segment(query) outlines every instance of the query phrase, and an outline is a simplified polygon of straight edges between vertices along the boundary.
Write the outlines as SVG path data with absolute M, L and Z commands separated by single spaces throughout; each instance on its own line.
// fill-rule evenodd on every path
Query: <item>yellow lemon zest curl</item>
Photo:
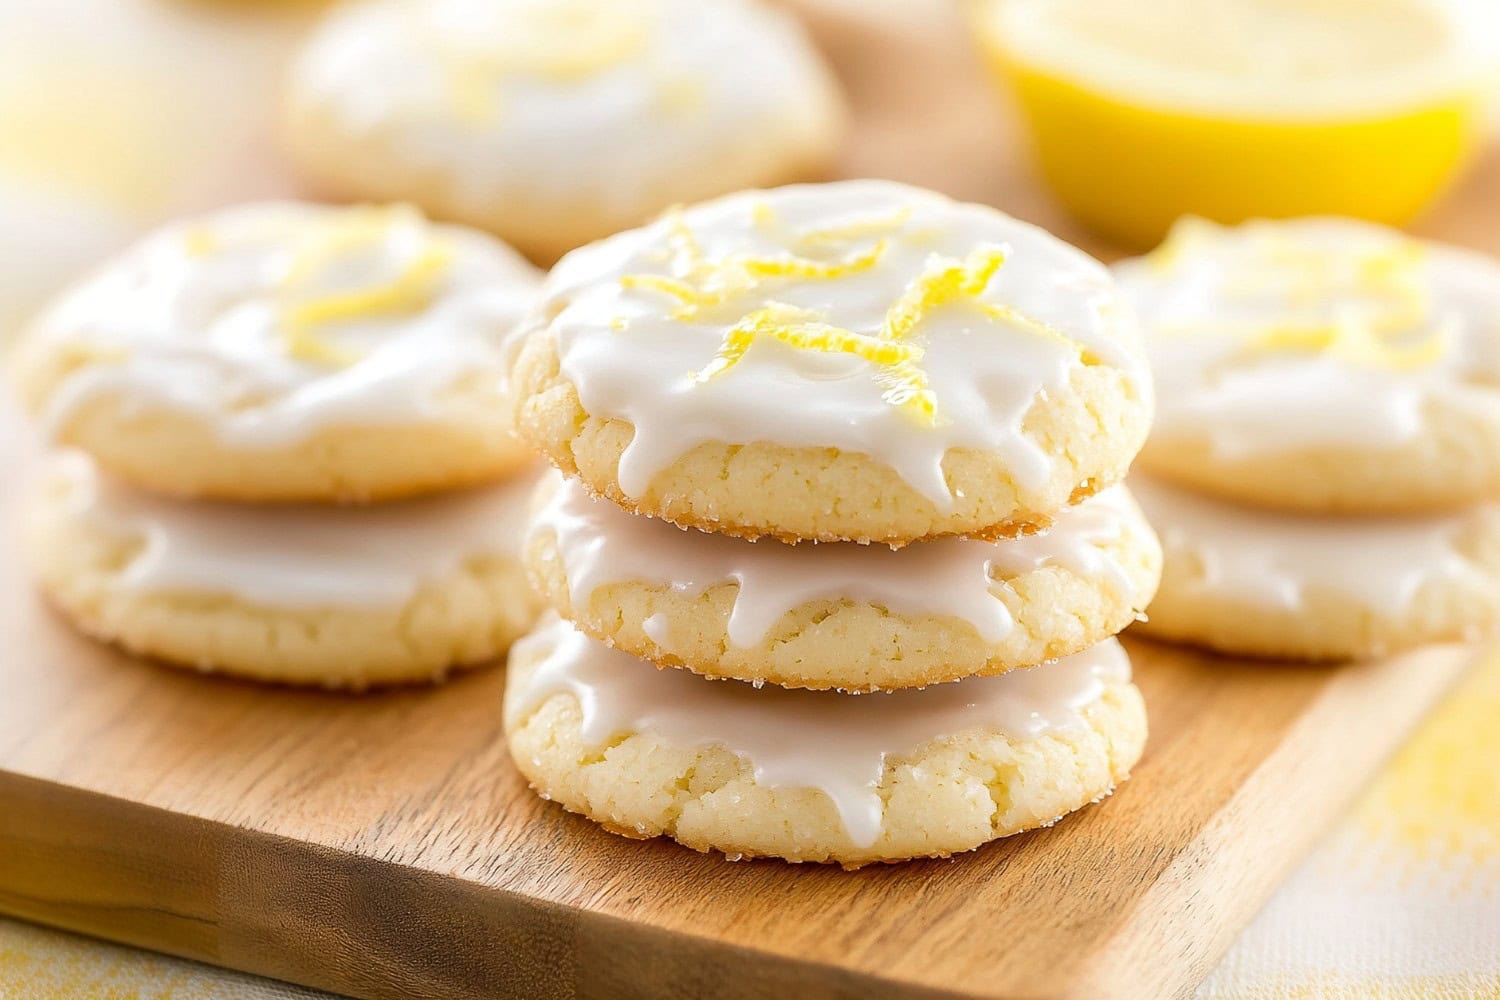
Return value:
M 626 7 L 615 13 L 612 8 L 561 0 L 535 8 L 517 30 L 485 38 L 483 46 L 472 46 L 440 35 L 418 20 L 412 26 L 445 74 L 447 106 L 464 122 L 478 127 L 497 120 L 503 103 L 502 86 L 508 77 L 521 77 L 561 85 L 580 83 L 640 57 L 649 46 L 650 38 L 646 24 Z
M 798 243 L 803 246 L 852 241 L 873 236 L 887 236 L 904 226 L 911 219 L 912 209 L 908 204 L 886 215 L 865 219 L 861 219 L 838 225 L 818 228 L 805 231 L 798 236 Z
M 1451 336 L 1451 328 L 1445 325 L 1437 328 L 1419 342 L 1401 345 L 1390 343 L 1372 324 L 1350 317 L 1340 321 L 1316 325 L 1281 324 L 1261 331 L 1246 345 L 1250 351 L 1326 354 L 1358 366 L 1396 371 L 1418 370 L 1435 363 L 1446 353 Z
M 668 254 L 672 267 L 681 277 L 652 274 L 632 274 L 621 277 L 621 285 L 628 289 L 646 289 L 677 299 L 679 304 L 672 314 L 673 318 L 683 321 L 695 320 L 705 311 L 721 305 L 752 290 L 766 279 L 833 280 L 872 269 L 886 252 L 887 242 L 883 240 L 864 253 L 857 253 L 841 261 L 822 261 L 791 254 L 772 256 L 734 255 L 716 263 L 705 260 L 696 238 L 682 218 L 680 208 L 668 212 Z
M 925 351 L 911 340 L 934 311 L 953 304 L 968 303 L 986 316 L 1065 346 L 1081 357 L 1086 353 L 1078 343 L 1042 321 L 1031 318 L 1013 306 L 979 300 L 1008 257 L 1004 246 L 982 246 L 961 259 L 936 255 L 887 310 L 877 333 L 860 333 L 832 325 L 816 311 L 772 301 L 740 318 L 725 334 L 713 359 L 690 378 L 699 384 L 718 378 L 738 364 L 757 340 L 770 339 L 798 350 L 854 356 L 875 366 L 883 399 L 931 427 L 940 421 L 937 401 L 921 362 Z M 675 275 L 633 274 L 621 277 L 623 288 L 650 290 L 677 300 L 672 317 L 685 322 L 698 319 L 703 311 L 758 289 L 765 281 L 786 278 L 807 281 L 834 280 L 874 268 L 886 253 L 890 241 L 884 237 L 867 250 L 837 261 L 822 261 L 791 254 L 769 257 L 734 255 L 716 263 L 705 260 L 697 240 L 677 209 L 667 214 L 667 255 Z M 889 216 L 814 232 L 821 239 L 851 239 L 870 236 L 906 224 L 909 208 Z M 752 221 L 775 221 L 769 209 L 752 208 Z
M 887 312 L 881 334 L 883 338 L 900 340 L 910 336 L 932 310 L 960 299 L 972 299 L 983 293 L 992 277 L 1005 262 L 1005 250 L 996 246 L 975 250 L 964 260 L 935 256 L 930 258 L 926 268 Z
M 1410 372 L 1438 362 L 1448 350 L 1453 330 L 1438 324 L 1416 343 L 1403 336 L 1432 321 L 1432 302 L 1423 267 L 1427 252 L 1421 244 L 1407 239 L 1389 246 L 1367 248 L 1345 255 L 1306 248 L 1280 239 L 1269 242 L 1264 254 L 1289 275 L 1284 284 L 1296 302 L 1315 305 L 1330 295 L 1353 294 L 1369 300 L 1336 312 L 1331 320 L 1315 322 L 1285 322 L 1261 329 L 1248 340 L 1248 351 L 1327 354 L 1357 366 Z
M 428 305 L 452 259 L 452 249 L 445 244 L 428 241 L 388 282 L 323 295 L 283 305 L 280 327 L 289 356 L 302 360 L 334 365 L 352 364 L 356 357 L 316 335 L 320 326 L 359 318 L 416 312 Z M 282 292 L 290 292 L 307 283 L 341 256 L 375 246 L 387 238 L 392 225 L 421 221 L 421 216 L 408 206 L 381 208 L 363 206 L 343 212 L 319 229 L 297 250 L 283 280 Z
M 707 382 L 722 375 L 738 363 L 757 339 L 772 339 L 797 349 L 852 355 L 884 369 L 878 378 L 887 391 L 882 396 L 888 402 L 908 409 L 928 422 L 936 417 L 935 397 L 927 383 L 926 375 L 916 364 L 925 353 L 921 346 L 858 333 L 828 324 L 814 311 L 774 302 L 745 316 L 727 332 L 715 357 L 707 366 L 692 376 L 696 383 Z

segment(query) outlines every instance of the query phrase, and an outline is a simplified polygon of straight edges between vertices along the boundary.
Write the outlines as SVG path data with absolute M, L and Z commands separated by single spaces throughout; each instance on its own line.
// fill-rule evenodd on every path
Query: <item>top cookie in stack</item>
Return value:
M 1147 723 L 1123 650 L 1112 639 L 1150 601 L 1161 566 L 1156 538 L 1119 482 L 1151 419 L 1151 384 L 1134 326 L 1105 268 L 1046 234 L 992 210 L 888 182 L 849 182 L 744 193 L 698 206 L 568 255 L 548 278 L 538 315 L 521 329 L 511 374 L 519 430 L 564 473 L 540 487 L 524 555 L 532 581 L 562 616 L 518 645 L 509 665 L 506 720 L 514 760 L 544 795 L 631 836 L 669 835 L 696 848 L 852 865 L 950 853 L 1049 822 L 1108 793 L 1139 757 Z
M 1119 482 L 1146 435 L 1153 406 L 1147 367 L 1130 311 L 1120 303 L 1106 268 L 1040 230 L 995 211 L 893 183 L 859 181 L 730 195 L 574 253 L 554 269 L 539 325 L 525 338 L 512 373 L 520 431 L 563 470 L 629 510 L 720 533 L 782 539 L 876 541 L 898 546 L 933 536 L 1008 537 L 1048 525 L 1057 511 Z

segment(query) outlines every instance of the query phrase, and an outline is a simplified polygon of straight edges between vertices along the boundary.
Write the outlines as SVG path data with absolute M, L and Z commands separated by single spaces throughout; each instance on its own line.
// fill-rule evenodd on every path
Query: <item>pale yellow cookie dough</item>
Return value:
M 436 215 L 491 230 L 543 264 L 572 248 L 642 222 L 668 206 L 739 189 L 827 177 L 845 131 L 845 108 L 837 83 L 793 17 L 745 0 L 641 0 L 628 4 L 590 0 L 437 0 L 420 4 L 358 0 L 337 6 L 314 32 L 290 72 L 284 133 L 287 145 L 306 178 L 339 199 L 410 200 Z
M 354 690 L 389 684 L 439 681 L 454 670 L 494 660 L 533 622 L 540 606 L 514 553 L 493 550 L 461 560 L 435 578 L 418 580 L 407 595 L 394 600 L 257 600 L 208 586 L 154 584 L 141 578 L 160 571 L 164 528 L 171 522 L 120 520 L 85 499 L 86 483 L 53 469 L 30 499 L 25 525 L 30 567 L 41 592 L 63 617 L 82 632 L 133 653 L 170 664 L 261 681 Z M 316 531 L 305 528 L 290 538 L 275 535 L 274 518 L 297 516 L 297 508 L 283 507 L 260 514 L 262 535 L 235 543 L 239 557 L 224 559 L 224 573 L 248 573 L 246 546 L 274 554 L 278 545 L 304 546 L 317 553 Z M 186 532 L 174 557 L 191 572 L 203 572 L 204 550 L 190 551 L 208 537 L 198 528 Z M 382 508 L 332 509 L 316 516 L 380 517 Z M 316 567 L 307 567 L 301 586 L 317 588 Z M 449 503 L 441 499 L 400 502 L 406 504 Z M 144 500 L 164 507 L 185 502 Z
M 980 727 L 932 740 L 903 756 L 887 758 L 878 792 L 885 805 L 882 829 L 873 845 L 857 846 L 847 832 L 831 799 L 818 789 L 763 786 L 755 780 L 751 764 L 720 746 L 678 746 L 641 732 L 619 734 L 602 750 L 583 739 L 580 701 L 571 692 L 556 693 L 527 715 L 507 721 L 509 745 L 514 763 L 540 794 L 622 836 L 643 839 L 664 835 L 700 852 L 722 852 L 731 858 L 772 856 L 795 862 L 838 863 L 848 868 L 925 857 L 946 857 L 1019 832 L 1046 826 L 1110 794 L 1141 757 L 1147 733 L 1145 709 L 1137 687 L 1127 681 L 1108 684 L 1099 698 L 1082 710 L 1083 726 L 1016 740 Z M 535 651 L 518 648 L 508 667 L 508 697 L 536 666 Z M 886 695 L 827 695 L 833 697 L 879 698 Z
M 111 473 L 144 489 L 174 495 L 245 501 L 367 501 L 416 495 L 498 480 L 528 464 L 529 452 L 512 432 L 501 342 L 531 305 L 539 276 L 512 251 L 481 233 L 430 224 L 409 208 L 336 208 L 296 203 L 265 203 L 235 208 L 161 228 L 66 292 L 34 323 L 15 353 L 13 372 L 20 395 L 56 443 L 86 450 Z
M 658 579 L 626 579 L 598 584 L 576 604 L 556 532 L 543 525 L 533 528 L 524 552 L 531 580 L 553 608 L 587 634 L 663 666 L 684 667 L 708 677 L 770 682 L 781 686 L 862 690 L 914 687 L 1029 666 L 1077 652 L 1121 631 L 1136 619 L 1153 596 L 1162 566 L 1160 545 L 1134 503 L 1126 497 L 1117 537 L 1084 546 L 1088 554 L 1108 561 L 1111 572 L 1090 572 L 1066 559 L 1010 573 L 991 563 L 989 593 L 1002 604 L 1013 625 L 999 641 L 988 641 L 975 624 L 956 613 L 917 612 L 889 607 L 876 600 L 845 597 L 809 599 L 790 608 L 753 645 L 736 645 L 728 627 L 742 585 L 728 579 L 688 591 Z M 771 539 L 753 543 L 734 539 L 729 545 L 754 548 L 747 556 L 786 555 L 812 562 L 835 555 L 823 546 L 784 547 Z M 949 539 L 904 547 L 870 572 L 901 573 L 901 558 L 922 559 L 922 545 L 983 546 L 987 543 Z M 725 547 L 725 541 L 691 531 L 664 542 Z M 561 487 L 551 478 L 539 487 L 539 503 Z M 776 581 L 763 577 L 756 584 L 762 602 Z M 1024 544 L 1035 551 L 1036 538 L 998 541 L 995 546 Z M 1122 588 L 1115 573 L 1129 580 Z

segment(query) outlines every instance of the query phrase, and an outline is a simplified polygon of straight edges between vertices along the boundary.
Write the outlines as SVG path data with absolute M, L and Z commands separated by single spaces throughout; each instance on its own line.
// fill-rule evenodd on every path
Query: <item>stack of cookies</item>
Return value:
M 533 268 L 487 235 L 432 225 L 411 209 L 275 203 L 236 208 L 159 230 L 64 294 L 30 331 L 17 356 L 18 389 L 59 451 L 44 458 L 28 531 L 36 578 L 53 604 L 82 631 L 167 662 L 265 680 L 343 688 L 438 678 L 454 668 L 494 658 L 534 619 L 536 608 L 517 558 L 527 496 L 535 480 L 529 453 L 509 431 L 508 406 L 499 394 L 505 338 L 532 304 L 539 280 Z
M 539 487 L 524 553 L 534 583 L 558 613 L 514 648 L 504 710 L 513 759 L 539 792 L 627 837 L 668 835 L 698 850 L 852 865 L 955 853 L 1056 819 L 1109 793 L 1140 756 L 1147 724 L 1117 632 L 1136 618 L 1156 588 L 1161 552 L 1121 480 L 1146 433 L 1152 409 L 1148 364 L 1107 269 L 1047 234 L 995 211 L 893 183 L 861 181 L 747 192 L 697 206 L 567 255 L 548 278 L 537 314 L 517 333 L 510 375 L 519 431 L 558 468 Z
M 1500 625 L 1500 264 L 1474 253 L 1415 240 L 1394 230 L 1348 220 L 1309 219 L 1225 228 L 1189 219 L 1151 256 L 1119 265 L 1116 276 L 1143 319 L 1161 398 L 1160 414 L 1140 462 L 1152 479 L 1135 474 L 1130 483 L 1162 536 L 1166 554 L 1162 588 L 1144 628 L 1154 634 L 1235 654 L 1322 660 L 1360 659 L 1423 644 L 1473 638 Z

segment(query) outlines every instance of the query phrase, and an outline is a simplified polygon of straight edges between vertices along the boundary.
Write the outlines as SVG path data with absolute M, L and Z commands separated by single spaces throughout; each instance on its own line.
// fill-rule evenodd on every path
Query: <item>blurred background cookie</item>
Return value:
M 1500 497 L 1500 264 L 1490 258 L 1351 220 L 1330 218 L 1252 223 L 1230 229 L 1186 219 L 1154 254 L 1116 266 L 1122 291 L 1140 313 L 1159 391 L 1158 415 L 1139 464 L 1156 475 L 1233 500 L 1297 510 L 1375 512 L 1449 510 Z
M 837 85 L 797 21 L 786 14 L 747 0 L 637 0 L 355 0 L 335 8 L 308 42 L 291 72 L 286 127 L 288 146 L 305 173 L 322 191 L 340 198 L 411 201 L 440 216 L 492 230 L 542 263 L 576 246 L 640 223 L 666 207 L 739 189 L 821 177 L 835 160 L 844 130 L 844 106 Z

